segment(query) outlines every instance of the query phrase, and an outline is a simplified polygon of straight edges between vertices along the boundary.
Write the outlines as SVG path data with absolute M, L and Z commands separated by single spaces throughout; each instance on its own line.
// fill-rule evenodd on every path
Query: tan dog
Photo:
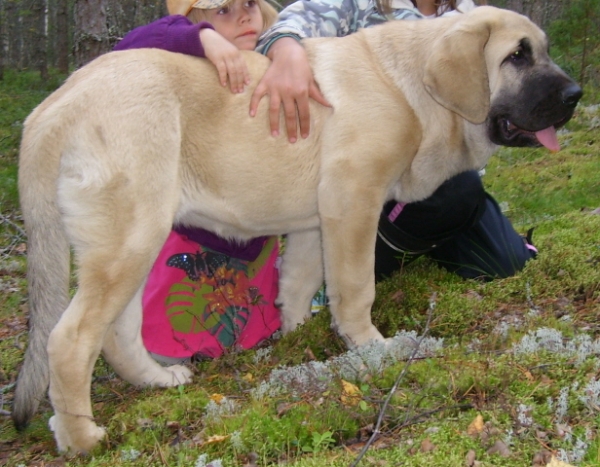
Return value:
M 371 323 L 370 310 L 374 297 L 374 247 L 380 210 L 386 200 L 415 201 L 429 196 L 444 180 L 462 171 L 482 167 L 498 144 L 524 146 L 557 145 L 554 129 L 569 120 L 582 91 L 548 58 L 545 34 L 523 16 L 489 7 L 481 7 L 466 15 L 431 21 L 393 22 L 346 37 L 304 41 L 317 81 L 334 109 L 311 106 L 311 136 L 294 144 L 269 136 L 266 102 L 255 119 L 247 116 L 252 86 L 239 96 L 220 86 L 213 66 L 206 61 L 152 49 L 109 53 L 77 72 L 30 115 L 26 122 L 21 151 L 19 181 L 23 212 L 29 237 L 29 271 L 31 323 L 30 344 L 18 381 L 13 417 L 19 428 L 27 424 L 50 380 L 50 397 L 55 413 L 51 423 L 60 451 L 89 452 L 106 433 L 93 422 L 90 395 L 92 370 L 100 351 L 122 377 L 134 384 L 168 386 L 190 381 L 191 371 L 181 366 L 162 368 L 147 355 L 140 338 L 141 293 L 147 275 L 173 223 L 203 227 L 225 237 L 243 239 L 265 235 L 289 233 L 280 286 L 284 332 L 292 330 L 309 316 L 311 298 L 325 277 L 335 329 L 352 346 L 383 337 Z M 78 269 L 78 291 L 69 304 L 69 247 L 73 248 Z M 250 52 L 245 56 L 256 84 L 267 67 L 268 59 Z

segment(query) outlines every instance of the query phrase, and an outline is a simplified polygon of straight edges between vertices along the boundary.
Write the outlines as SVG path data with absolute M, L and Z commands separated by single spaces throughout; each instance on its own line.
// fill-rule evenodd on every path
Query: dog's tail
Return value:
M 57 203 L 57 179 L 62 148 L 60 130 L 44 126 L 42 118 L 31 118 L 45 105 L 43 104 L 28 118 L 23 135 L 20 152 L 19 169 L 19 180 L 20 200 L 28 239 L 27 256 L 27 267 L 29 310 L 29 341 L 24 361 L 19 373 L 14 396 L 12 418 L 16 428 L 20 430 L 26 427 L 35 413 L 49 385 L 49 368 L 47 345 L 49 335 L 69 303 L 70 250 Z

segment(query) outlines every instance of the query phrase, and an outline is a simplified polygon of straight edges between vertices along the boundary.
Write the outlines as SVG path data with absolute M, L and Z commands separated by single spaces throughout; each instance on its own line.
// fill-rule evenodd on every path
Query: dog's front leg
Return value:
M 383 340 L 382 335 L 371 322 L 371 309 L 375 296 L 374 256 L 377 227 L 379 216 L 379 208 L 383 203 L 377 193 L 361 192 L 357 189 L 350 193 L 345 193 L 341 185 L 337 191 L 330 185 L 319 201 L 321 216 L 321 225 L 324 254 L 325 276 L 329 305 L 333 320 L 332 325 L 349 346 L 361 345 L 373 340 Z M 330 196 L 335 192 L 335 197 Z
M 282 331 L 286 333 L 292 331 L 311 316 L 311 301 L 323 282 L 322 249 L 320 231 L 316 229 L 308 231 L 295 232 L 288 235 L 286 241 L 284 254 L 280 273 L 278 303 L 281 309 L 282 317 Z

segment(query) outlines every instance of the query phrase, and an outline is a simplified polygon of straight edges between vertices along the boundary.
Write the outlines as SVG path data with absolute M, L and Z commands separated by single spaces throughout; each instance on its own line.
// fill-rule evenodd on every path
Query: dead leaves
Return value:
M 506 444 L 502 441 L 501 440 L 497 440 L 492 447 L 487 450 L 488 455 L 494 455 L 494 454 L 507 458 L 511 456 L 512 454 L 510 450 Z
M 342 393 L 340 397 L 341 402 L 346 406 L 350 406 L 350 407 L 358 405 L 362 399 L 362 393 L 360 389 L 354 384 L 344 380 L 341 380 L 342 384 Z
M 221 404 L 221 403 L 225 397 L 224 395 L 215 393 L 216 394 L 213 394 L 209 397 L 210 399 L 211 400 L 217 404 Z
M 465 466 L 468 467 L 477 467 L 480 465 L 480 461 L 476 461 L 476 452 L 473 450 L 469 450 L 466 456 L 465 462 Z
M 481 414 L 478 414 L 474 420 L 469 425 L 467 429 L 467 434 L 472 437 L 476 437 L 478 435 L 483 431 L 484 427 L 484 422 L 483 418 Z
M 479 439 L 483 446 L 488 446 L 491 442 L 491 438 L 496 437 L 501 434 L 501 431 L 494 427 L 491 422 L 484 422 L 484 417 L 479 413 L 468 426 L 467 429 L 467 435 L 475 439 Z M 486 451 L 487 455 L 496 455 L 507 458 L 512 456 L 512 453 L 506 443 L 500 440 L 496 440 Z M 470 450 L 467 454 L 465 460 L 465 467 L 477 467 L 481 465 L 481 462 L 476 460 L 476 453 L 474 450 Z
M 551 461 L 548 463 L 546 467 L 573 467 L 573 466 L 569 464 L 559 460 L 554 457 L 552 457 Z
M 434 451 L 436 448 L 435 443 L 434 445 L 428 437 L 421 442 L 420 449 L 421 452 L 426 453 Z
M 482 415 L 479 413 L 467 427 L 467 434 L 474 439 L 478 438 L 483 444 L 491 442 L 490 438 L 499 436 L 502 432 L 493 426 L 491 422 L 485 422 Z M 549 451 L 544 449 L 535 454 L 531 462 L 532 467 L 574 467 L 557 459 Z M 514 455 L 504 441 L 497 439 L 492 446 L 485 451 L 489 455 L 496 455 L 507 458 Z M 484 464 L 476 459 L 476 452 L 470 449 L 465 458 L 465 467 L 479 467 Z M 538 439 L 546 437 L 544 432 L 537 432 Z
M 545 467 L 551 462 L 553 458 L 552 454 L 548 451 L 544 449 L 538 452 L 534 455 L 532 463 L 532 467 Z

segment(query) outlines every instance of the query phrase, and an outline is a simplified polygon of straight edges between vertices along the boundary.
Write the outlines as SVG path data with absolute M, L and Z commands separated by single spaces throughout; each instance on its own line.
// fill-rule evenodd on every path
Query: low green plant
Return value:
M 301 448 L 302 452 L 311 453 L 318 453 L 322 451 L 327 449 L 336 443 L 336 442 L 331 431 L 326 431 L 322 433 L 313 432 L 307 443 L 303 443 Z

